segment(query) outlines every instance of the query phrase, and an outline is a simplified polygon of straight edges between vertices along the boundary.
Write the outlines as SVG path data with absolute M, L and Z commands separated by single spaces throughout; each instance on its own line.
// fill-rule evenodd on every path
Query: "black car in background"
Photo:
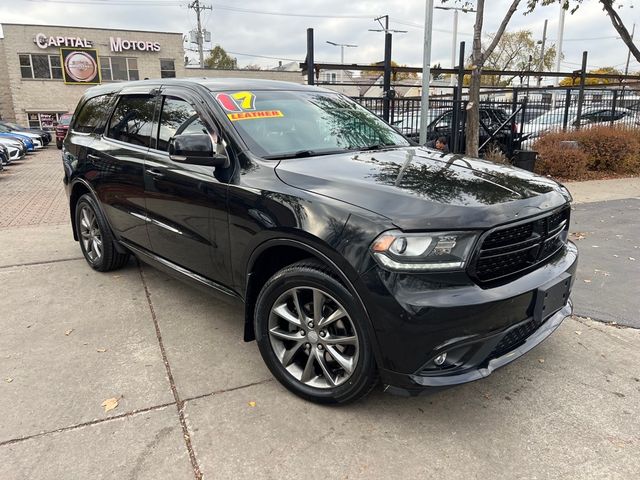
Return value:
M 571 197 L 565 188 L 553 181 L 521 170 L 416 146 L 374 115 L 342 95 L 325 89 L 281 82 L 233 79 L 162 80 L 102 85 L 88 90 L 78 105 L 63 145 L 64 181 L 69 198 L 73 234 L 91 268 L 104 272 L 122 267 L 130 254 L 167 272 L 244 306 L 244 340 L 256 340 L 263 358 L 273 375 L 288 389 L 306 399 L 323 403 L 343 403 L 363 397 L 380 381 L 389 392 L 412 394 L 480 379 L 524 354 L 549 336 L 572 310 L 569 296 L 577 264 L 577 249 L 568 239 Z

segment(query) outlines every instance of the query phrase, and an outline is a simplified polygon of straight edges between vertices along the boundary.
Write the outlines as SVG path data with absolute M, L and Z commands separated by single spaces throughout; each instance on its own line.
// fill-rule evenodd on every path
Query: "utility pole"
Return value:
M 628 75 L 631 52 L 631 49 L 629 49 L 627 56 L 625 71 L 625 76 Z M 633 42 L 635 33 L 635 29 L 636 25 L 634 22 L 632 30 L 631 37 L 632 42 Z
M 541 44 L 541 49 L 539 69 L 542 73 L 544 70 L 544 60 L 547 30 L 548 21 L 549 20 L 545 19 Z M 537 80 L 537 86 L 539 87 L 541 86 L 542 76 L 540 75 Z
M 558 26 L 558 30 L 556 40 L 557 47 L 556 48 L 557 52 L 556 65 L 556 72 L 560 72 L 561 70 L 562 49 L 563 41 L 564 28 L 565 18 L 565 10 L 562 4 L 560 4 L 560 13 Z M 556 76 L 555 82 L 556 87 L 559 83 L 560 78 Z
M 477 11 L 471 8 L 459 7 L 452 7 L 436 6 L 435 9 L 445 10 L 449 11 L 450 10 L 454 10 L 453 25 L 452 41 L 451 56 L 451 68 L 456 68 L 456 59 L 457 37 L 459 14 L 460 11 L 464 13 L 474 13 Z M 452 74 L 450 78 L 450 85 L 454 85 L 456 77 Z
M 195 10 L 197 19 L 197 42 L 200 68 L 204 68 L 204 57 L 203 46 L 204 34 L 202 29 L 201 20 L 201 12 L 205 10 L 212 10 L 212 5 L 201 5 L 199 0 L 194 0 L 190 5 L 189 3 L 188 8 Z
M 380 32 L 385 32 L 384 59 L 383 88 L 383 119 L 388 122 L 392 121 L 389 116 L 390 112 L 391 100 L 395 92 L 391 91 L 392 45 L 392 33 L 407 33 L 407 30 L 393 30 L 389 29 L 389 15 L 385 15 L 373 19 L 380 24 L 381 28 L 379 29 L 369 29 L 369 31 Z M 381 19 L 385 19 L 384 25 L 382 24 Z
M 631 49 L 629 49 L 627 56 L 626 64 L 625 69 L 625 76 L 628 75 L 631 52 Z M 633 42 L 635 31 L 636 24 L 634 22 L 632 30 L 631 37 L 632 42 Z M 622 100 L 624 100 L 624 94 L 626 85 L 623 85 L 622 90 Z
M 340 47 L 341 51 L 341 64 L 344 64 L 344 49 L 345 47 L 350 48 L 356 48 L 359 46 L 354 44 L 350 44 L 338 43 L 330 41 L 326 41 L 326 43 L 331 45 Z M 343 70 L 341 70 L 340 73 L 340 80 L 342 84 L 343 82 Z
M 433 12 L 434 0 L 426 0 L 425 13 L 424 39 L 423 54 L 422 84 L 421 101 L 421 110 L 420 127 L 419 142 L 421 146 L 427 143 L 427 130 L 429 106 L 429 90 L 431 73 L 430 72 L 433 19 Z

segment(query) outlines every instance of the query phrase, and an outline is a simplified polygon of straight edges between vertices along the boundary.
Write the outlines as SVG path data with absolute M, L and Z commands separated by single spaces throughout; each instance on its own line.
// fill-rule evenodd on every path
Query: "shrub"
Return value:
M 540 153 L 536 167 L 538 173 L 561 177 L 568 179 L 576 179 L 583 178 L 591 172 L 633 174 L 640 174 L 640 129 L 603 126 L 595 126 L 577 131 L 550 133 L 541 137 L 532 147 Z

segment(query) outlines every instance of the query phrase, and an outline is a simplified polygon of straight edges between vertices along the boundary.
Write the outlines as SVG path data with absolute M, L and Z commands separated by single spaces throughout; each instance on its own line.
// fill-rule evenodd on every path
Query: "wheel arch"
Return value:
M 342 267 L 331 256 L 306 242 L 290 238 L 275 238 L 264 242 L 254 249 L 247 262 L 245 294 L 245 315 L 244 340 L 248 342 L 255 340 L 254 324 L 253 320 L 256 300 L 261 289 L 265 282 L 280 269 L 304 259 L 313 259 L 318 261 L 329 268 L 359 303 L 365 314 L 365 327 L 368 331 L 372 340 L 374 356 L 379 363 L 381 358 L 375 333 L 368 310 L 362 298 L 355 285 L 357 278 L 355 271 L 348 275 Z
M 83 195 L 87 194 L 91 196 L 95 202 L 106 222 L 115 240 L 116 238 L 115 246 L 118 253 L 130 253 L 117 241 L 118 237 L 114 233 L 113 229 L 110 224 L 108 218 L 105 214 L 104 210 L 95 192 L 85 180 L 77 179 L 72 185 L 69 197 L 69 207 L 72 227 L 73 237 L 75 241 L 79 240 L 77 235 L 76 220 L 76 208 L 78 201 Z

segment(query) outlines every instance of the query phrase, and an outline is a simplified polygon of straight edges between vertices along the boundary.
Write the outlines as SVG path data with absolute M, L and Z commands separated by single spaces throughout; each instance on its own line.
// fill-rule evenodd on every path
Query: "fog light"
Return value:
M 443 365 L 446 359 L 447 355 L 447 353 L 442 353 L 434 359 L 434 361 L 435 365 L 439 366 Z

